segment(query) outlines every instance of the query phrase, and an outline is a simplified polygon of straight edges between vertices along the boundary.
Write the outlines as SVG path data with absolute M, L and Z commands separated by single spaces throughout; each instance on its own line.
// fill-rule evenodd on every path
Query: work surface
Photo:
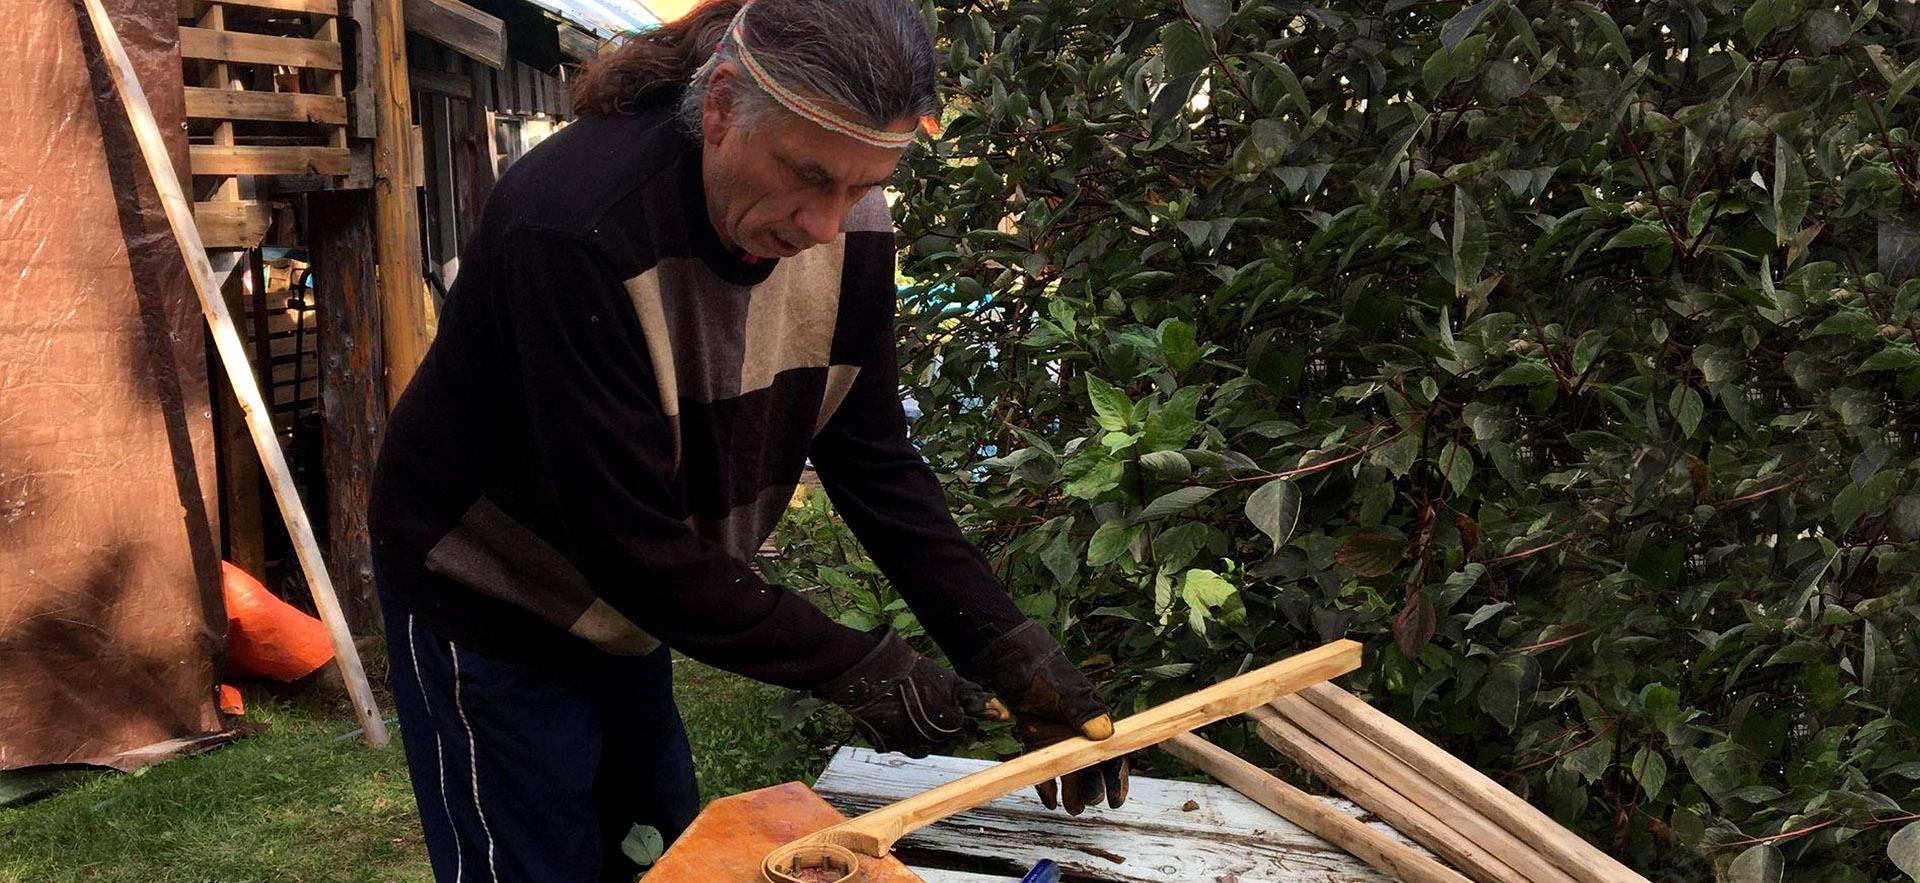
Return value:
M 1224 786 L 1135 777 L 1127 804 L 1117 811 L 1101 807 L 1077 817 L 1043 807 L 1031 791 L 997 801 L 905 837 L 896 852 L 927 883 L 1009 883 L 1044 857 L 1064 865 L 1069 877 L 1121 883 L 1276 883 L 1390 880 L 1363 863 Z M 989 762 L 937 756 L 919 760 L 857 748 L 842 748 L 816 782 L 813 790 L 849 817 L 948 782 L 988 766 Z M 1365 811 L 1345 801 L 1328 800 L 1328 804 L 1359 818 Z M 1391 829 L 1374 822 L 1374 826 L 1400 840 Z

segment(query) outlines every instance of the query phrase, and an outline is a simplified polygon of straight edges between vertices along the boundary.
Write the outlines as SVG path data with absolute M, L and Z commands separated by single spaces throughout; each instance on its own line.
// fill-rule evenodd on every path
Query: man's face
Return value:
M 725 244 L 763 258 L 784 258 L 837 237 L 846 214 L 873 188 L 884 184 L 904 151 L 872 146 L 830 131 L 780 108 L 765 113 L 749 127 L 734 125 L 735 89 L 743 87 L 739 70 L 729 63 L 716 70 L 703 112 L 704 141 L 703 172 L 710 218 Z M 888 128 L 893 131 L 911 131 L 915 121 L 903 120 Z M 845 109 L 826 105 L 841 114 Z

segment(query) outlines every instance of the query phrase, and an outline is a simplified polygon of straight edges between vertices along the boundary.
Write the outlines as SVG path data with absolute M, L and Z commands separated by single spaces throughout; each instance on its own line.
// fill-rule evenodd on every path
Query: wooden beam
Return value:
M 415 67 L 409 69 L 409 78 L 413 88 L 446 96 L 463 99 L 472 99 L 472 85 L 470 79 L 462 75 Z
M 1190 732 L 1161 743 L 1160 748 L 1218 780 L 1284 818 L 1354 855 L 1368 864 L 1407 883 L 1470 883 L 1469 879 L 1413 848 L 1377 831 L 1239 757 Z
M 286 146 L 232 146 L 194 145 L 189 148 L 192 174 L 215 176 L 250 175 L 293 175 L 314 174 L 338 176 L 347 174 L 350 166 L 350 151 L 345 148 Z
M 506 30 L 502 20 L 458 0 L 404 0 L 405 25 L 407 30 L 435 41 L 493 68 L 502 68 L 508 60 Z
M 1580 883 L 1576 878 L 1549 862 L 1527 842 L 1502 828 L 1479 811 L 1355 731 L 1343 725 L 1300 696 L 1284 696 L 1268 706 L 1388 786 L 1443 819 L 1457 833 L 1494 854 L 1534 883 Z
M 203 240 L 209 248 L 255 248 L 262 242 L 271 224 L 270 205 L 261 201 L 216 200 L 196 202 L 193 211 L 195 222 L 201 232 Z
M 245 7 L 257 9 L 325 16 L 336 16 L 340 10 L 336 0 L 220 0 L 224 5 Z M 198 19 L 210 0 L 178 0 L 179 17 L 185 19 Z
M 266 575 L 264 532 L 265 513 L 262 507 L 261 482 L 262 469 L 259 456 L 252 442 L 243 410 L 233 386 L 224 372 L 216 372 L 215 390 L 212 396 L 215 407 L 223 546 L 225 559 L 256 578 Z M 226 273 L 222 294 L 231 314 L 245 314 L 246 305 L 245 285 L 250 268 L 238 267 Z M 238 262 L 250 259 L 238 253 L 228 253 L 223 256 L 226 260 Z
M 412 118 L 412 93 L 407 62 L 403 0 L 373 0 L 371 32 L 361 35 L 373 40 L 376 66 L 362 73 L 377 83 L 373 167 L 375 203 L 375 236 L 388 406 L 397 402 L 424 356 L 430 342 L 417 211 L 417 180 L 412 169 L 419 149 Z
M 274 36 L 192 27 L 180 27 L 180 47 L 182 57 L 203 60 L 316 68 L 336 71 L 342 69 L 341 47 L 336 43 L 304 38 Z
M 1158 743 L 1174 736 L 1246 711 L 1310 685 L 1352 671 L 1361 664 L 1361 644 L 1342 639 L 1199 690 L 1114 723 L 1111 737 L 1098 741 L 1076 737 L 1037 750 L 805 838 L 767 856 L 769 869 L 791 848 L 826 842 L 868 856 L 884 856 L 901 836 L 956 813 L 1008 794 Z
M 377 748 L 388 744 L 387 731 L 338 602 L 271 418 L 232 318 L 219 291 L 188 202 L 166 148 L 162 134 L 132 64 L 100 0 L 82 0 L 119 97 L 133 127 L 139 149 L 192 280 L 222 366 L 239 397 L 246 424 L 260 456 L 321 620 L 326 626 L 345 685 L 367 742 Z
M 562 54 L 577 61 L 585 61 L 596 57 L 603 43 L 595 36 L 564 22 L 555 24 L 559 50 Z
M 377 61 L 373 38 L 372 0 L 341 0 L 341 6 L 353 26 L 350 30 L 353 58 L 352 68 L 356 73 L 354 87 L 349 96 L 350 133 L 355 139 L 373 139 L 376 130 L 377 80 Z M 370 175 L 367 183 L 359 186 L 371 186 Z
M 304 122 L 343 125 L 348 117 L 345 99 L 329 95 L 249 91 L 188 86 L 186 90 L 186 116 L 197 119 L 229 119 Z
M 1569 874 L 1606 883 L 1647 883 L 1646 879 L 1546 816 L 1543 812 L 1377 708 L 1329 683 L 1305 689 L 1298 695 L 1353 732 L 1362 735 L 1539 850 Z
M 1533 883 L 1499 856 L 1457 833 L 1437 808 L 1430 810 L 1380 782 L 1372 774 L 1268 706 L 1250 709 L 1246 715 L 1255 721 L 1259 736 L 1280 752 L 1383 820 L 1483 883 Z
M 387 412 L 384 376 L 380 362 L 380 311 L 373 250 L 372 199 L 364 190 L 310 194 L 308 203 L 314 261 L 314 292 L 318 315 L 323 460 L 327 486 L 330 553 L 341 583 L 342 607 L 350 623 L 358 623 L 364 632 L 380 618 L 374 584 L 367 516 L 373 458 L 383 438 Z

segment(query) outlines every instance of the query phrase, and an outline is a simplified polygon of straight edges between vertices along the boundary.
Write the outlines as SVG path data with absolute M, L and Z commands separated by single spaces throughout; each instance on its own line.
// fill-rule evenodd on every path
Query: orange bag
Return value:
M 325 626 L 319 620 L 280 600 L 253 577 L 230 562 L 222 561 L 223 587 L 229 627 L 229 654 L 227 676 L 232 677 L 254 677 L 289 682 L 310 674 L 331 660 L 334 654 Z

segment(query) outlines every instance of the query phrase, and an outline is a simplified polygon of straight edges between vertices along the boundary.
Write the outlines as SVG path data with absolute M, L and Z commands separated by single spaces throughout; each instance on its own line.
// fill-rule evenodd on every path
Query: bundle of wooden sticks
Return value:
M 1262 738 L 1286 756 L 1448 862 L 1453 868 L 1378 832 L 1195 734 L 1185 734 L 1160 746 L 1304 828 L 1345 849 L 1375 867 L 1411 883 L 1647 883 L 1646 879 L 1552 820 L 1531 805 L 1381 711 L 1332 684 L 1321 683 L 1247 712 Z

